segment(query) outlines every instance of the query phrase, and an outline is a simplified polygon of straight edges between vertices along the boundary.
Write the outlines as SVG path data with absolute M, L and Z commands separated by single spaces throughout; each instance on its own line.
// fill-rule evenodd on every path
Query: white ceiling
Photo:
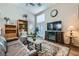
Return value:
M 24 9 L 29 12 L 35 15 L 36 14 L 40 13 L 40 12 L 45 10 L 52 6 L 53 5 L 55 4 L 49 3 L 40 3 L 43 5 L 39 7 L 40 6 L 32 6 L 30 5 L 26 6 L 26 3 L 17 3 L 14 5 L 18 5 L 17 6 L 22 8 L 23 9 Z
M 55 5 L 55 3 L 40 3 L 43 5 L 41 6 L 40 7 L 36 5 L 37 6 L 32 6 L 30 5 L 26 6 L 27 3 L 2 3 L 1 5 L 0 3 L 0 8 L 6 7 L 10 6 L 14 5 L 12 6 L 19 7 L 19 10 L 21 10 L 21 9 L 30 13 L 34 15 L 35 15 L 49 8 L 53 5 Z M 36 4 L 36 3 L 35 2 L 35 4 Z M 2 7 L 2 6 L 3 6 L 4 7 Z

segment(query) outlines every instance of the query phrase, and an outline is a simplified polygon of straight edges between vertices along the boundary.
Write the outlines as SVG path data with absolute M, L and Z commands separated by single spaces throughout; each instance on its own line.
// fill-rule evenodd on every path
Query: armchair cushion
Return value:
M 6 49 L 6 41 L 4 37 L 0 36 L 0 54 L 1 56 L 5 55 Z

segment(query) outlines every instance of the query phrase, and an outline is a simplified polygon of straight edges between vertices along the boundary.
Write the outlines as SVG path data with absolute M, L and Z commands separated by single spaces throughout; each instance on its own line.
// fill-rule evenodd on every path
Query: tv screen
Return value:
M 49 22 L 51 23 L 47 23 L 47 30 L 53 30 L 53 22 Z
M 57 21 L 53 22 L 47 23 L 47 30 L 61 30 L 62 28 L 62 22 L 60 21 Z
M 62 22 L 60 21 L 55 21 L 57 22 L 53 22 L 53 30 L 61 30 L 62 26 Z

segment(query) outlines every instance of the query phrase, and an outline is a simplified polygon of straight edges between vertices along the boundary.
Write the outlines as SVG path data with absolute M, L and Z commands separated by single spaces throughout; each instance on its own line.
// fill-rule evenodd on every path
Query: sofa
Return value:
M 7 51 L 6 44 L 7 46 L 7 43 L 4 37 L 0 36 L 0 56 L 5 56 Z
M 10 42 L 7 42 L 4 37 L 0 36 L 0 56 L 30 56 L 31 54 L 31 56 L 36 54 L 36 50 L 34 50 L 30 51 L 27 47 L 27 45 L 25 45 L 19 40 L 14 41 Z M 9 45 L 9 43 L 10 43 L 10 44 Z M 15 50 L 12 50 L 13 49 Z M 17 51 L 17 49 L 18 49 L 18 50 Z

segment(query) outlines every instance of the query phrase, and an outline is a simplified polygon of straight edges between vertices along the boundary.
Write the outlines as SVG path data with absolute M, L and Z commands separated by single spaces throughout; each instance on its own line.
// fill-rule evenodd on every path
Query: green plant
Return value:
M 35 29 L 35 34 L 36 36 L 39 31 L 39 28 L 37 26 Z
M 25 14 L 24 13 L 23 17 L 27 18 L 27 15 Z
M 8 17 L 4 17 L 4 19 L 6 22 L 7 23 L 10 19 Z

